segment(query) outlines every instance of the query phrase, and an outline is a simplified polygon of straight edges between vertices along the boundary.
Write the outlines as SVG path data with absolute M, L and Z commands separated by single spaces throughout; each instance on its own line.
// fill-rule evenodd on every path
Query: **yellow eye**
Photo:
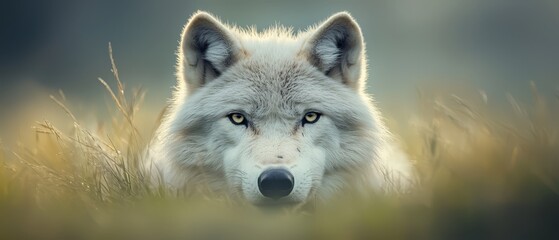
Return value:
M 309 112 L 305 114 L 303 121 L 303 125 L 307 123 L 311 123 L 310 124 L 314 123 L 318 121 L 320 117 L 320 114 L 315 112 Z
M 239 113 L 232 113 L 228 115 L 229 120 L 234 124 L 237 125 L 246 125 L 246 120 L 245 116 Z

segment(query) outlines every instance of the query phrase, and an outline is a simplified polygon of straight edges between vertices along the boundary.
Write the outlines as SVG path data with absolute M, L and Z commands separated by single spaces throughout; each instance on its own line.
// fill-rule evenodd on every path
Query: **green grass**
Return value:
M 419 177 L 418 187 L 411 193 L 397 196 L 376 196 L 370 200 L 343 198 L 310 211 L 302 209 L 264 212 L 226 198 L 212 198 L 204 196 L 194 199 L 181 199 L 162 188 L 152 189 L 139 169 L 142 152 L 152 133 L 139 130 L 138 115 L 144 94 L 143 90 L 134 90 L 129 95 L 120 79 L 111 54 L 116 87 L 112 89 L 104 80 L 100 80 L 113 102 L 111 123 L 95 130 L 85 127 L 72 112 L 62 93 L 51 97 L 74 123 L 71 131 L 61 131 L 48 121 L 38 122 L 35 130 L 36 138 L 34 143 L 17 144 L 9 149 L 2 144 L 14 139 L 0 141 L 0 193 L 0 239 L 193 239 L 291 239 L 302 238 L 325 239 L 475 239 L 483 238 L 504 239 L 551 238 L 558 235 L 555 227 L 559 219 L 559 106 L 557 98 L 545 100 L 532 84 L 533 102 L 526 107 L 509 96 L 513 114 L 505 114 L 484 102 L 482 97 L 462 98 L 458 96 L 441 94 L 437 97 L 419 96 L 419 115 L 404 132 L 402 141 L 415 164 Z

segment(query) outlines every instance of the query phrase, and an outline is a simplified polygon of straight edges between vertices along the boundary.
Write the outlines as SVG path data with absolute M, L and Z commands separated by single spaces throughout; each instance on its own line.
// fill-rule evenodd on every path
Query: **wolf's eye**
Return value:
M 239 113 L 232 113 L 228 115 L 229 120 L 234 124 L 237 125 L 247 125 L 247 121 L 244 115 L 243 115 Z
M 312 124 L 317 122 L 322 114 L 315 112 L 309 112 L 307 113 L 306 113 L 302 121 L 303 126 L 308 123 L 308 124 Z

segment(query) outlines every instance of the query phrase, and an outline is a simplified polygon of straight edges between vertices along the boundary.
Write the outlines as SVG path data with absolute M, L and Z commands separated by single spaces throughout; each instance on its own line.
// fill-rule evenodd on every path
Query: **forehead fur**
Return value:
M 288 28 L 280 25 L 277 25 L 260 32 L 254 27 L 247 28 L 229 27 L 234 35 L 239 41 L 246 56 L 255 60 L 268 61 L 285 61 L 290 59 L 297 58 L 301 51 L 304 43 L 312 29 L 307 31 L 294 33 L 292 28 Z
M 269 61 L 263 61 L 254 58 L 251 58 L 241 61 L 226 72 L 218 79 L 214 83 L 207 86 L 209 92 L 214 92 L 219 95 L 219 98 L 235 107 L 240 108 L 255 115 L 265 115 L 274 114 L 274 112 L 283 112 L 287 114 L 292 114 L 300 108 L 304 108 L 304 105 L 310 105 L 317 101 L 318 95 L 313 91 L 320 91 L 326 84 L 319 80 L 325 80 L 329 83 L 328 79 L 320 79 L 320 75 L 316 72 L 305 62 L 292 59 L 277 59 Z

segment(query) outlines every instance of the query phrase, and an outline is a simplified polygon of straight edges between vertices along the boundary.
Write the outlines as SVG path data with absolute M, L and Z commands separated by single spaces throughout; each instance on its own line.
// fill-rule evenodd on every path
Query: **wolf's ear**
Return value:
M 201 11 L 193 15 L 185 26 L 181 36 L 181 40 L 178 52 L 178 61 L 177 72 L 179 79 L 183 81 L 186 85 L 188 92 L 191 92 L 209 82 L 217 77 L 237 60 L 240 52 L 240 45 L 230 30 L 218 20 L 209 14 Z
M 360 88 L 363 75 L 365 75 L 366 66 L 364 52 L 364 46 L 362 34 L 359 26 L 347 12 L 340 12 L 332 16 L 319 26 L 314 31 L 306 42 L 304 48 L 309 62 L 330 77 L 338 80 L 354 88 Z

